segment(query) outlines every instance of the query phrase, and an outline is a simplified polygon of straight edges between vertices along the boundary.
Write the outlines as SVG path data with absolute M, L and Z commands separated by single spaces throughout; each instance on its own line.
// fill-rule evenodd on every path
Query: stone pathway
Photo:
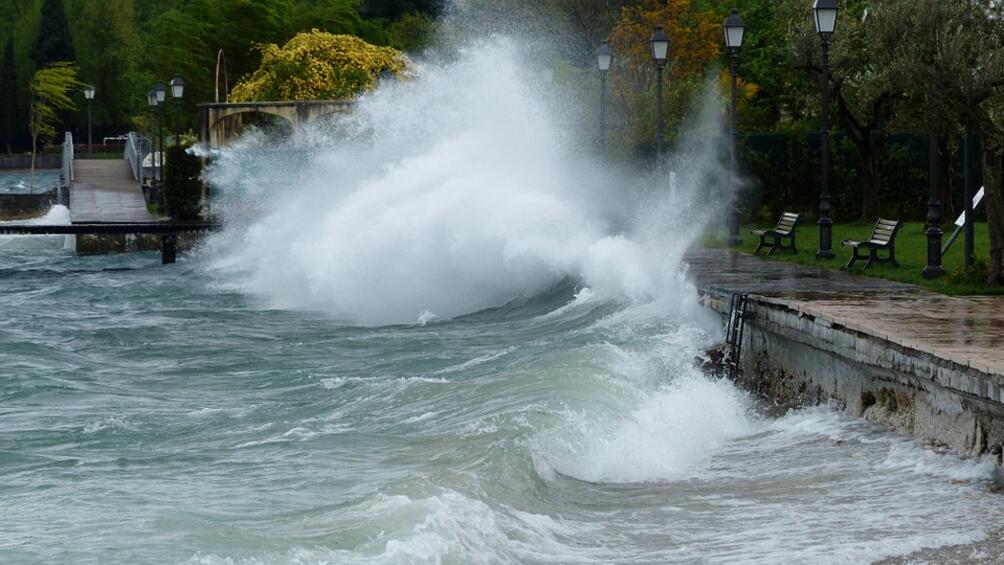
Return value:
M 148 213 L 142 191 L 133 176 L 128 160 L 89 160 L 79 159 L 74 161 L 74 179 L 70 194 L 70 207 L 71 221 L 75 223 L 88 222 L 151 222 L 163 219 Z
M 699 287 L 726 293 L 745 292 L 760 295 L 800 312 L 822 318 L 860 332 L 886 339 L 894 343 L 991 374 L 1004 375 L 1004 297 L 954 297 L 937 294 L 915 286 L 876 278 L 851 275 L 834 269 L 814 268 L 781 261 L 773 261 L 734 251 L 702 249 L 688 253 L 685 260 L 690 266 L 689 276 Z

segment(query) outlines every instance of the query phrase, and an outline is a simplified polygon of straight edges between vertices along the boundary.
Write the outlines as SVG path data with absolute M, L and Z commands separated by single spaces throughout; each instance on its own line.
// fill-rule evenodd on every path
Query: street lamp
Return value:
M 603 42 L 596 50 L 594 54 L 597 58 L 597 63 L 600 74 L 601 85 L 600 108 L 600 123 L 599 140 L 601 149 L 605 151 L 606 137 L 606 86 L 607 74 L 611 66 L 613 57 L 613 53 L 607 42 Z
M 176 110 L 175 121 L 175 143 L 176 145 L 180 144 L 180 127 L 181 105 L 185 84 L 180 75 L 176 74 L 170 82 L 170 86 L 175 103 Z
M 739 205 L 736 187 L 736 179 L 738 175 L 737 155 L 738 137 L 737 114 L 737 71 L 739 59 L 739 51 L 741 47 L 744 35 L 745 27 L 737 9 L 732 9 L 730 15 L 725 19 L 723 27 L 726 46 L 731 50 L 730 64 L 731 86 L 731 129 L 732 139 L 731 156 L 732 174 L 730 186 L 733 199 L 729 216 L 729 236 L 727 242 L 730 247 L 741 246 Z
M 928 244 L 927 255 L 927 264 L 922 273 L 925 279 L 933 279 L 938 278 L 944 274 L 941 249 L 943 233 L 940 226 L 942 215 L 939 193 L 938 176 L 940 167 L 939 160 L 939 140 L 937 134 L 931 134 L 929 142 L 929 197 L 928 204 L 926 235 Z
M 83 90 L 84 96 L 87 101 L 88 132 L 88 157 L 92 157 L 92 103 L 96 90 L 94 86 L 90 85 L 86 85 Z
M 664 139 L 663 91 L 663 83 L 662 79 L 663 71 L 667 58 L 669 47 L 669 38 L 661 26 L 657 26 L 654 33 L 650 39 L 651 53 L 656 64 L 657 76 L 656 92 L 657 102 L 657 126 L 656 151 L 657 159 L 661 157 Z
M 821 121 L 821 171 L 822 175 L 819 208 L 820 243 L 816 258 L 826 260 L 833 259 L 835 255 L 832 249 L 832 227 L 830 193 L 829 106 L 829 51 L 831 38 L 835 28 L 838 10 L 837 0 L 816 0 L 813 7 L 816 29 L 820 35 L 822 43 L 822 65 L 821 82 L 822 98 Z
M 155 88 L 151 88 L 147 94 L 147 100 L 153 116 L 154 124 L 154 129 L 151 141 L 152 156 L 153 176 L 154 180 L 159 180 L 158 167 L 158 159 L 156 143 L 158 139 L 158 132 L 160 128 L 159 117 L 157 110 L 159 105 Z
M 160 152 L 160 179 L 163 183 L 164 167 L 164 141 L 163 130 L 164 124 L 163 107 L 166 100 L 166 88 L 164 84 L 158 81 L 153 88 L 157 103 L 158 123 L 158 137 Z

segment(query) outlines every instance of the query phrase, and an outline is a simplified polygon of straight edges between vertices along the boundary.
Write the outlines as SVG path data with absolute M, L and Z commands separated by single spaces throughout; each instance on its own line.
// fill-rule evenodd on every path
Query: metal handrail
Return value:
M 152 149 L 152 144 L 149 139 L 145 138 L 135 132 L 129 132 L 124 150 L 124 157 L 130 161 L 130 164 L 134 177 L 141 186 L 144 184 L 145 174 L 143 163 L 147 155 L 151 153 Z
M 72 132 L 65 132 L 64 141 L 62 148 L 62 168 L 60 180 L 60 200 L 64 205 L 69 206 L 70 198 L 70 187 L 74 178 L 74 169 L 73 165 L 74 157 L 74 148 Z

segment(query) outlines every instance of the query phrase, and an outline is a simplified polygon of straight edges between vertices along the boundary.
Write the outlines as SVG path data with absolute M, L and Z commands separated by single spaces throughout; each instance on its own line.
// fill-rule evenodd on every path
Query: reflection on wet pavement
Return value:
M 686 257 L 691 277 L 699 287 L 719 289 L 728 292 L 746 292 L 768 297 L 800 312 L 823 318 L 851 329 L 886 339 L 892 342 L 989 373 L 1004 375 L 1004 297 L 954 297 L 937 294 L 915 286 L 874 278 L 850 275 L 841 271 L 809 267 L 785 262 L 764 260 L 744 253 L 705 249 L 691 252 Z

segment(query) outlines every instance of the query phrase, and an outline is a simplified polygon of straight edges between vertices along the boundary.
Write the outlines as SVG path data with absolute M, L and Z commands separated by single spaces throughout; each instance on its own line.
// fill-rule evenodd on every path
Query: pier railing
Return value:
M 150 154 L 152 145 L 149 139 L 145 138 L 135 132 L 129 132 L 124 148 L 125 158 L 129 160 L 133 175 L 140 185 L 144 185 L 145 177 L 144 163 L 146 156 Z
M 59 199 L 60 203 L 68 207 L 70 204 L 70 187 L 74 178 L 73 164 L 74 156 L 74 147 L 72 133 L 66 131 L 62 148 L 62 168 L 59 186 Z

